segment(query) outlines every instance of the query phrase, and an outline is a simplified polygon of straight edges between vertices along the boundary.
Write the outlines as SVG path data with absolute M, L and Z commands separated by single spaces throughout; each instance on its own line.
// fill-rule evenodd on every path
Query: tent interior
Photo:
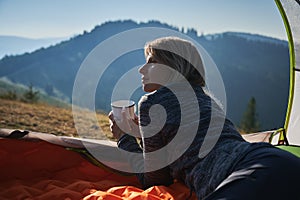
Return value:
M 86 140 L 82 138 L 74 138 L 63 136 L 55 136 L 50 134 L 7 129 L 0 129 L 0 174 L 0 199 L 95 199 L 100 196 L 103 199 L 177 199 L 196 198 L 194 194 L 190 194 L 189 189 L 185 186 L 178 182 L 168 187 L 160 186 L 155 186 L 145 190 L 140 189 L 140 185 L 134 175 L 117 171 L 108 167 L 93 157 L 88 151 L 87 146 L 91 146 L 91 148 L 100 148 L 104 146 L 111 148 L 117 148 L 115 143 L 111 142 L 95 140 Z M 290 64 L 290 83 L 289 99 L 285 122 L 280 129 L 244 135 L 245 139 L 251 142 L 255 142 L 260 141 L 269 142 L 280 148 L 284 149 L 293 153 L 300 157 L 300 41 L 300 0 L 275 0 L 277 6 L 284 21 L 289 42 Z

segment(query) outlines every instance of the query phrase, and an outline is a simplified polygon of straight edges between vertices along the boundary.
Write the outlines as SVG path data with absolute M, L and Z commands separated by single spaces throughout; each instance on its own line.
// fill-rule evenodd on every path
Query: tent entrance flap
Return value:
M 290 90 L 288 106 L 284 128 L 286 131 L 287 140 L 288 140 L 290 144 L 300 144 L 300 22 L 300 5 L 299 0 L 275 0 L 283 19 L 286 29 L 289 42 L 290 58 Z M 282 134 L 278 141 L 281 142 L 284 138 Z

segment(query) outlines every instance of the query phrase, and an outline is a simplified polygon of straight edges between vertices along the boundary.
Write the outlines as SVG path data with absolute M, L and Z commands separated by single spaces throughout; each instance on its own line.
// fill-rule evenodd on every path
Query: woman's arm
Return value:
M 145 138 L 144 144 L 138 145 L 136 138 L 128 134 L 126 134 L 118 127 L 116 123 L 113 119 L 113 115 L 111 113 L 109 116 L 111 125 L 110 128 L 116 138 L 118 138 L 118 147 L 126 151 L 136 153 L 141 153 L 145 152 L 143 156 L 139 157 L 133 155 L 127 154 L 129 162 L 133 169 L 135 169 L 139 172 L 144 170 L 146 164 L 152 164 L 157 163 L 157 158 L 152 158 L 148 157 L 146 152 L 152 152 L 157 150 L 164 146 L 164 143 L 160 136 L 160 135 L 164 134 L 164 130 L 160 131 L 156 136 L 149 138 Z M 173 180 L 170 174 L 168 166 L 164 168 L 154 171 L 143 173 L 138 173 L 136 174 L 138 178 L 144 189 L 156 185 L 169 185 L 173 183 Z M 161 155 L 160 158 L 166 158 L 166 155 Z M 146 145 L 146 151 L 141 147 Z M 139 159 L 142 157 L 144 159 Z
M 176 98 L 170 98 L 173 96 L 166 98 L 162 97 L 161 94 L 154 94 L 146 95 L 142 97 L 139 103 L 139 129 L 142 139 L 142 145 L 138 145 L 136 138 L 127 134 L 123 135 L 118 142 L 118 147 L 126 151 L 138 153 L 140 154 L 130 154 L 128 160 L 132 167 L 137 172 L 137 176 L 141 183 L 144 189 L 154 185 L 169 185 L 173 183 L 173 178 L 171 175 L 171 171 L 167 162 L 170 156 L 166 148 L 164 148 L 173 138 L 176 134 L 178 129 L 178 125 L 180 121 L 180 117 L 177 116 L 180 111 Z M 168 112 L 164 108 L 168 108 Z M 161 92 L 165 93 L 166 91 Z M 168 113 L 167 117 L 166 113 Z
M 127 134 L 125 134 L 119 139 L 118 143 L 118 147 L 129 152 L 142 153 L 144 152 L 144 160 L 138 159 L 135 156 L 129 157 L 129 161 L 131 165 L 135 169 L 137 168 L 141 170 L 145 169 L 145 165 L 151 164 L 155 164 L 155 163 L 160 160 L 156 158 L 151 158 L 147 156 L 147 152 L 150 152 L 155 149 L 162 143 L 161 139 L 159 139 L 159 134 L 155 136 L 145 140 L 143 145 L 145 145 L 147 150 L 147 151 L 143 150 L 139 144 L 137 142 L 136 138 Z M 167 186 L 173 183 L 173 178 L 171 177 L 169 167 L 164 167 L 164 168 L 149 172 L 141 173 L 136 173 L 137 177 L 142 185 L 144 189 L 148 188 L 155 185 L 165 185 Z M 165 158 L 166 158 L 165 155 L 160 155 Z
M 178 127 L 171 124 L 167 122 L 167 117 L 163 107 L 166 105 L 161 104 L 160 96 L 156 97 L 156 94 L 142 97 L 139 103 L 139 122 L 141 137 L 142 135 L 143 147 L 144 167 L 145 173 L 137 175 L 145 188 L 155 185 L 169 185 L 173 183 L 173 178 L 169 167 L 167 161 L 169 157 L 166 147 L 172 136 L 176 135 Z

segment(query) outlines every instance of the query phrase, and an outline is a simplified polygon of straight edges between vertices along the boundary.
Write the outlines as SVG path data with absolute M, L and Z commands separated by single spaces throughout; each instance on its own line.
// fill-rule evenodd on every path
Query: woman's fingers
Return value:
M 114 137 L 114 138 L 119 139 L 124 133 L 119 127 L 115 119 L 114 118 L 113 112 L 111 111 L 108 115 L 110 126 L 110 130 L 112 133 Z
M 114 137 L 118 139 L 122 134 L 127 133 L 136 137 L 141 137 L 140 134 L 138 123 L 138 116 L 135 115 L 133 120 L 131 117 L 130 117 L 125 108 L 123 108 L 121 112 L 121 119 L 115 119 L 113 114 L 112 111 L 108 114 L 110 125 L 110 129 L 114 136 Z
M 134 113 L 134 117 L 133 121 L 136 122 L 134 123 L 138 125 L 139 124 L 138 120 L 139 120 L 138 116 L 135 114 Z
M 128 117 L 128 113 L 126 113 L 126 109 L 124 107 L 121 112 L 121 117 L 122 115 L 120 122 L 120 124 L 119 125 L 121 129 L 125 132 L 130 133 L 131 131 L 130 121 L 131 120 L 129 115 Z
M 109 112 L 108 116 L 111 121 L 114 121 L 114 116 L 112 111 L 110 111 L 110 114 Z
M 119 139 L 124 133 L 119 127 L 115 121 L 112 123 L 111 122 L 110 129 L 111 131 L 114 137 L 114 138 Z

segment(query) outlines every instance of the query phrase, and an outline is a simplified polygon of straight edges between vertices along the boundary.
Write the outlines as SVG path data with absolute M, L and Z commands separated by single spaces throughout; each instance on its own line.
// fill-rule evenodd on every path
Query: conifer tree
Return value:
M 28 89 L 23 95 L 22 101 L 23 100 L 25 102 L 32 103 L 36 103 L 38 101 L 39 97 L 39 91 L 34 91 L 33 86 L 31 83 L 28 87 Z
M 252 132 L 256 132 L 259 131 L 260 126 L 257 115 L 256 106 L 256 101 L 254 97 L 252 97 L 248 103 L 246 110 L 243 115 L 243 117 L 240 124 L 240 128 L 244 131 L 248 133 Z

